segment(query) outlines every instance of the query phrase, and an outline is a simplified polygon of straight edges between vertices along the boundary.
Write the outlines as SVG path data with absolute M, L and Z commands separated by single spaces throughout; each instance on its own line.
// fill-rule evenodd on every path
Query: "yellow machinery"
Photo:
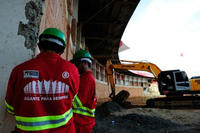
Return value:
M 110 98 L 111 98 L 115 97 L 115 86 L 114 75 L 113 70 L 115 69 L 132 70 L 136 70 L 145 71 L 149 72 L 153 74 L 156 80 L 158 79 L 158 75 L 161 71 L 160 68 L 155 65 L 156 64 L 143 62 L 129 61 L 122 60 L 120 61 L 124 64 L 112 64 L 111 60 L 107 60 L 106 69 L 106 73 L 108 77 L 108 82 L 110 83 L 111 91 Z
M 200 77 L 199 76 L 197 77 L 192 77 L 190 80 L 191 87 L 191 91 L 195 91 L 193 92 L 198 91 L 200 91 Z
M 127 61 L 123 60 L 122 59 L 121 64 L 112 64 L 111 60 L 107 60 L 106 68 L 106 72 L 108 77 L 108 82 L 110 83 L 111 91 L 110 97 L 112 100 L 115 96 L 115 83 L 113 71 L 116 69 L 125 70 L 135 70 L 144 71 L 152 73 L 157 81 L 158 81 L 159 91 L 161 95 L 168 95 L 166 96 L 178 95 L 180 96 L 184 94 L 196 94 L 200 93 L 200 77 L 194 78 L 193 78 L 189 80 L 186 73 L 183 71 L 177 70 L 161 71 L 161 69 L 156 65 L 152 63 L 147 62 Z

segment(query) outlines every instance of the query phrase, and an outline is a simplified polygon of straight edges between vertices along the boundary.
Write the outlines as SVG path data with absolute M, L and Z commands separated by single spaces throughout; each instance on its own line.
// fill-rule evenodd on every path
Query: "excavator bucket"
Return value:
M 128 91 L 124 90 L 120 91 L 113 99 L 113 101 L 117 102 L 118 104 L 123 105 L 125 102 L 126 104 L 126 101 L 130 95 L 130 93 Z

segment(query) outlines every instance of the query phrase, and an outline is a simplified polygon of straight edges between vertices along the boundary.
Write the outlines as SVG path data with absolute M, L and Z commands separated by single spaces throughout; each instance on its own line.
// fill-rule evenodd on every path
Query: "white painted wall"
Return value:
M 0 96 L 0 133 L 9 133 L 11 129 L 5 126 L 5 121 L 10 121 L 10 127 L 14 127 L 14 122 L 9 120 L 9 118 L 5 117 L 5 111 L 4 100 L 6 92 L 8 79 L 11 71 L 13 67 L 27 60 L 32 58 L 33 52 L 29 50 L 24 47 L 24 42 L 25 40 L 23 36 L 21 36 L 17 35 L 19 22 L 20 21 L 24 22 L 22 23 L 27 23 L 27 21 L 25 17 L 25 4 L 30 0 L 0 0 L 0 29 L 0 82 L 0 91 L 1 89 Z M 3 131 L 3 127 L 6 130 L 8 131 Z

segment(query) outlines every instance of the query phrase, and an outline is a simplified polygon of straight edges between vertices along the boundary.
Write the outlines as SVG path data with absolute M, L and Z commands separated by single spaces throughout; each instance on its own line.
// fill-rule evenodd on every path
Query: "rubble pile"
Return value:
M 94 133 L 196 133 L 200 132 L 200 127 L 199 129 L 200 121 L 198 126 L 196 125 L 188 125 L 190 124 L 180 125 L 182 124 L 176 122 L 172 119 L 168 119 L 170 116 L 170 111 L 166 110 L 156 109 L 141 108 L 125 109 L 118 104 L 110 101 L 111 102 L 106 102 L 99 106 L 96 110 L 96 124 L 94 128 Z M 174 115 L 174 119 L 176 114 L 172 114 Z M 166 112 L 166 116 L 164 115 Z M 159 113 L 157 114 L 154 113 Z

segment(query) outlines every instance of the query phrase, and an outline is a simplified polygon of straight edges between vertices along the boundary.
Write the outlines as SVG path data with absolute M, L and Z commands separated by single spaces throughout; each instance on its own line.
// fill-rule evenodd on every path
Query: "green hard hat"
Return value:
M 39 37 L 39 41 L 41 41 L 45 39 L 48 41 L 51 41 L 55 43 L 64 47 L 66 47 L 66 41 L 64 33 L 60 30 L 56 28 L 49 28 L 45 29 L 41 35 Z M 55 38 L 59 40 L 57 40 L 51 39 L 49 38 Z
M 73 57 L 74 60 L 83 58 L 87 58 L 92 59 L 92 57 L 88 51 L 84 50 L 80 50 L 76 52 Z

